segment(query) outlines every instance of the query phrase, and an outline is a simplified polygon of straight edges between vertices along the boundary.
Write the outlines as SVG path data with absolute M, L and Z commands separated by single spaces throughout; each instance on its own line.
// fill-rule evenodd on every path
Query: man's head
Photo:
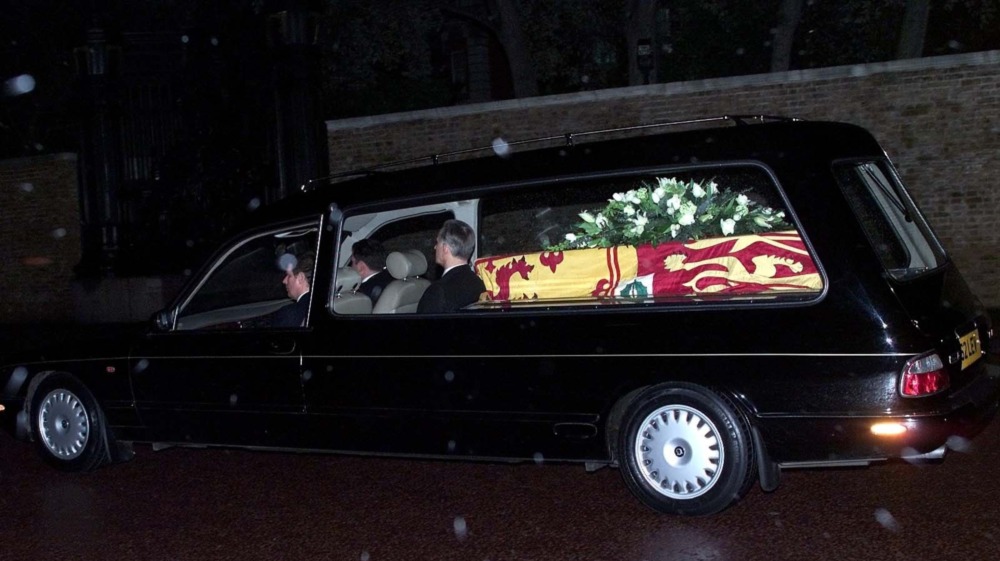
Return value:
M 467 264 L 475 251 L 476 243 L 475 233 L 470 225 L 459 220 L 452 219 L 446 221 L 437 235 L 435 247 L 435 256 L 436 262 L 446 268 L 462 264 Z
M 386 261 L 387 253 L 383 245 L 379 241 L 370 239 L 363 239 L 353 244 L 352 249 L 351 265 L 359 274 L 363 279 L 384 269 L 386 265 Z
M 310 291 L 311 278 L 315 262 L 315 258 L 313 252 L 308 252 L 298 257 L 295 263 L 286 268 L 286 273 L 283 282 L 289 298 L 297 301 L 304 294 Z

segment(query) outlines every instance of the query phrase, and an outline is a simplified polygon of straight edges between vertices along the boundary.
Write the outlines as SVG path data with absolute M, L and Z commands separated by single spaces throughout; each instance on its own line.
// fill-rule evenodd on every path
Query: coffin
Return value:
M 822 290 L 822 280 L 798 232 L 787 231 L 647 245 L 578 249 L 486 257 L 476 260 L 474 267 L 486 286 L 485 299 L 496 301 L 598 297 L 642 298 L 679 295 L 781 293 Z

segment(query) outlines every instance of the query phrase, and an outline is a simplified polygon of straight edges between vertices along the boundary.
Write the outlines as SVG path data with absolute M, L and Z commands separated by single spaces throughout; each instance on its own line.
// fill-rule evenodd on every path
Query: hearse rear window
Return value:
M 482 198 L 480 206 L 480 252 L 474 268 L 486 284 L 485 302 L 612 300 L 616 301 L 689 302 L 693 299 L 709 299 L 814 294 L 822 291 L 822 279 L 769 174 L 758 166 L 744 165 L 695 170 L 673 170 L 650 174 L 584 179 Z
M 901 279 L 941 266 L 945 259 L 945 254 L 914 202 L 902 188 L 892 167 L 885 161 L 863 161 L 837 164 L 834 169 L 838 181 L 866 234 L 885 268 L 894 278 Z

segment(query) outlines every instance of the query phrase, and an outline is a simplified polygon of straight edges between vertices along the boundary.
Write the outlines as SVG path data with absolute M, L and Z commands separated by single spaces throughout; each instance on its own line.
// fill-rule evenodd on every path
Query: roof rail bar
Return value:
M 504 143 L 506 147 L 510 147 L 562 140 L 565 146 L 575 146 L 577 138 L 664 127 L 706 124 L 720 122 L 731 122 L 736 126 L 743 126 L 753 123 L 800 121 L 802 119 L 762 114 L 752 115 L 739 114 L 645 124 L 565 133 Z M 429 161 L 430 165 L 438 165 L 442 159 L 478 152 L 495 151 L 495 144 L 490 145 L 464 149 L 393 161 L 368 167 L 327 175 L 309 180 L 301 186 L 301 191 L 310 191 L 316 183 L 353 176 L 373 175 L 386 169 Z

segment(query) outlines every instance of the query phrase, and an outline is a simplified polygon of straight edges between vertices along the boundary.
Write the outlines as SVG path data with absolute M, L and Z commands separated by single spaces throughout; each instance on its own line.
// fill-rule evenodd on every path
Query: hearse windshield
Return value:
M 863 161 L 837 164 L 834 169 L 838 181 L 883 265 L 893 278 L 902 279 L 917 275 L 940 266 L 946 259 L 942 248 L 913 201 L 902 186 L 890 164 L 884 161 Z

